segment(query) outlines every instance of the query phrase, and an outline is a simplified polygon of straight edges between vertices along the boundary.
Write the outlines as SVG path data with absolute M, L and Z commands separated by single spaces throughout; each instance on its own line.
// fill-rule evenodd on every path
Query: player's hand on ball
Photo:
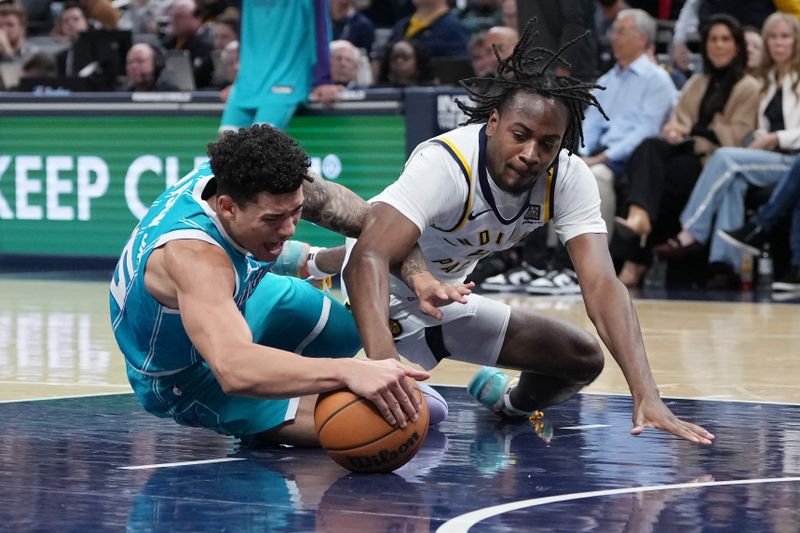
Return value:
M 356 371 L 351 374 L 346 384 L 349 389 L 358 395 L 370 400 L 389 424 L 405 427 L 407 420 L 416 420 L 420 407 L 418 397 L 414 392 L 415 386 L 409 378 L 416 380 L 424 380 L 429 378 L 428 373 L 408 366 L 393 358 L 381 360 L 351 360 L 356 366 Z

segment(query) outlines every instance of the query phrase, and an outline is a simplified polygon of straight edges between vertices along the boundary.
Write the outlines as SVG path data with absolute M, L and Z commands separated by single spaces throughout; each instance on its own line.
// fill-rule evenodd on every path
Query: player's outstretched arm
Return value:
M 607 239 L 604 234 L 583 234 L 568 241 L 567 246 L 578 276 L 587 312 L 604 343 L 620 367 L 631 391 L 634 403 L 633 419 L 634 427 L 631 433 L 637 435 L 646 427 L 659 428 L 698 444 L 710 445 L 715 436 L 699 426 L 678 419 L 662 401 L 648 362 L 639 323 L 628 291 L 616 277 L 608 250 Z
M 193 344 L 206 361 L 225 392 L 234 395 L 268 398 L 287 398 L 320 393 L 347 386 L 376 405 L 388 422 L 404 425 L 406 420 L 415 418 L 418 408 L 407 379 L 427 379 L 428 374 L 394 361 L 361 361 L 349 359 L 308 358 L 290 352 L 254 343 L 249 327 L 233 300 L 235 281 L 233 268 L 224 250 L 204 242 L 187 240 L 168 243 L 157 256 L 148 261 L 149 289 L 158 293 L 163 304 L 178 308 L 185 328 Z
M 398 265 L 407 257 L 419 237 L 420 232 L 416 225 L 390 205 L 379 202 L 373 204 L 367 215 L 363 230 L 351 253 L 349 261 L 344 271 L 344 276 L 352 309 L 367 356 L 378 359 L 398 356 L 388 324 L 389 314 L 388 306 L 389 298 L 389 274 L 391 266 Z

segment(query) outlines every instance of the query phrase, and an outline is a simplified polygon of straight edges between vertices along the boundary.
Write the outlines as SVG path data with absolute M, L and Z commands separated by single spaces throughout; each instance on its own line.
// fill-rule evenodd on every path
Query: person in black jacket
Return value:
M 538 22 L 537 28 L 538 34 L 536 44 L 540 47 L 557 50 L 584 33 L 587 29 L 594 27 L 595 0 L 540 0 L 534 1 L 518 0 L 518 22 L 523 27 L 529 19 L 536 18 Z M 563 57 L 570 65 L 561 64 L 556 67 L 556 74 L 572 76 L 583 81 L 593 81 L 597 73 L 597 36 L 591 35 L 580 40 L 563 52 Z
M 166 50 L 185 50 L 189 51 L 196 88 L 207 88 L 211 83 L 213 72 L 212 52 L 213 46 L 209 33 L 202 23 L 195 0 L 176 0 L 170 8 L 169 13 L 170 24 L 169 35 L 164 44 Z

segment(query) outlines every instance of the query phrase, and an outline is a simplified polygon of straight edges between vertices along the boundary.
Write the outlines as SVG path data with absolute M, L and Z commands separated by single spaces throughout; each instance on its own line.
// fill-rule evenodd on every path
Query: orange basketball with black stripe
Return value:
M 370 401 L 357 395 L 346 389 L 341 389 L 320 395 L 316 405 L 314 419 L 321 446 L 332 459 L 342 466 L 352 471 L 365 473 L 390 472 L 400 467 L 412 459 L 422 446 L 427 434 L 429 419 L 428 407 L 418 387 L 414 388 L 421 405 L 417 420 L 409 423 L 403 428 L 389 424 Z

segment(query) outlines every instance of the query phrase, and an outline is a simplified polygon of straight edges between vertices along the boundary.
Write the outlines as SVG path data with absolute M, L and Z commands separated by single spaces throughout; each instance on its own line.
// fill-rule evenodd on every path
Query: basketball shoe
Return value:
M 543 295 L 561 295 L 580 294 L 581 290 L 578 282 L 577 275 L 573 270 L 566 268 L 558 270 L 552 270 L 548 272 L 543 276 L 533 279 L 525 286 L 525 290 L 528 294 Z
M 528 284 L 534 280 L 545 275 L 546 271 L 538 269 L 530 265 L 524 263 L 519 266 L 485 279 L 479 286 L 480 289 L 487 292 L 495 292 L 512 291 L 523 292 Z
M 533 413 L 520 410 L 512 406 L 510 400 L 510 392 L 519 381 L 519 377 L 511 378 L 498 368 L 487 366 L 478 371 L 467 386 L 467 392 L 480 403 L 488 408 L 493 412 L 503 417 L 513 419 L 528 419 Z

